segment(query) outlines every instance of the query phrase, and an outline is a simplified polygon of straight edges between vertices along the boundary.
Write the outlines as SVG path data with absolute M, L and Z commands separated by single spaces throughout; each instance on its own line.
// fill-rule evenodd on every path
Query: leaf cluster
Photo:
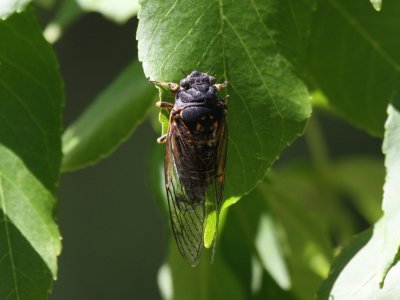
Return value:
M 149 80 L 178 82 L 182 76 L 180 69 L 188 73 L 193 70 L 208 71 L 220 81 L 228 81 L 229 106 L 228 121 L 229 130 L 224 201 L 215 257 L 206 250 L 197 269 L 186 266 L 171 238 L 165 264 L 159 270 L 159 284 L 162 297 L 169 299 L 231 299 L 312 299 L 316 294 L 318 299 L 395 299 L 400 292 L 397 284 L 400 274 L 397 263 L 400 238 L 396 229 L 400 227 L 399 187 L 400 169 L 400 106 L 399 101 L 400 43 L 398 39 L 400 4 L 395 1 L 363 0 L 219 0 L 193 1 L 175 0 L 153 1 L 93 1 L 89 0 L 65 1 L 58 6 L 51 0 L 36 1 L 38 7 L 59 8 L 43 33 L 28 2 L 14 0 L 0 8 L 0 299 L 47 299 L 57 272 L 57 258 L 61 250 L 61 237 L 54 218 L 56 195 L 60 174 L 88 167 L 107 157 L 135 132 L 136 128 L 146 119 L 151 121 L 158 132 L 165 131 L 168 125 L 165 111 L 159 114 L 160 125 L 154 113 L 148 113 L 157 95 Z M 88 11 L 95 11 L 116 22 L 123 22 L 137 14 L 139 19 L 137 31 L 138 55 L 69 127 L 63 129 L 64 85 L 55 55 L 48 41 L 56 42 L 71 23 Z M 384 163 L 378 158 L 362 156 L 330 157 L 317 116 L 336 115 L 374 137 L 383 138 Z M 310 154 L 307 160 L 283 162 L 276 168 L 272 166 L 286 148 L 302 135 L 306 138 Z M 160 175 L 163 155 L 155 155 L 151 179 L 154 192 L 165 207 Z M 174 101 L 166 91 L 159 91 L 163 101 Z M 363 228 L 353 215 L 363 219 Z

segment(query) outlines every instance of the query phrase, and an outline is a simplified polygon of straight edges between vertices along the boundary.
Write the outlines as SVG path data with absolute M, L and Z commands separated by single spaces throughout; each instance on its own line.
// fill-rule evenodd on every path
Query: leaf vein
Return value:
M 200 20 L 206 13 L 209 9 L 212 3 L 210 3 L 202 13 L 198 16 L 193 24 L 193 25 L 182 37 L 175 45 L 174 49 L 171 50 L 162 62 L 159 68 L 161 78 L 163 78 L 162 71 L 162 69 L 164 65 L 167 61 L 170 56 L 175 53 L 179 46 L 191 32 L 195 29 L 196 25 L 198 24 Z
M 36 125 L 40 132 L 43 139 L 43 143 L 45 147 L 46 151 L 46 156 L 45 154 L 48 169 L 51 174 L 52 170 L 49 155 L 50 152 L 48 142 L 46 138 L 46 134 L 40 123 L 25 104 L 21 98 L 3 81 L 0 78 L 0 85 L 1 85 L 12 95 L 28 114 L 34 124 Z
M 229 135 L 228 136 L 228 141 L 230 141 L 230 144 L 233 145 L 233 146 L 238 154 L 240 161 L 241 166 L 242 164 L 242 168 L 240 168 L 242 171 L 243 176 L 244 180 L 242 180 L 242 188 L 241 186 L 242 190 L 244 185 L 245 187 L 245 182 L 247 178 L 246 173 L 246 164 L 244 163 L 244 159 L 237 145 Z
M 38 86 L 45 91 L 49 99 L 53 98 L 52 97 L 49 91 L 47 86 L 43 85 L 41 82 L 36 79 L 37 78 L 24 70 L 24 69 L 8 60 L 9 59 L 4 58 L 4 56 L 0 55 L 0 59 L 8 64 L 12 67 L 13 67 L 23 75 L 24 75 L 27 77 L 34 83 Z
M 259 10 L 256 5 L 254 1 L 255 0 L 251 0 L 252 7 L 253 7 L 256 13 L 259 20 L 268 36 L 272 42 L 273 45 L 277 53 L 279 53 L 279 50 L 277 45 L 275 41 L 272 36 L 271 32 L 270 31 L 264 22 L 259 11 Z
M 269 95 L 269 96 L 272 101 L 272 105 L 273 105 L 281 120 L 281 133 L 279 145 L 280 149 L 284 139 L 285 125 L 285 120 L 282 113 L 281 112 L 276 103 L 276 100 L 274 96 L 271 92 L 268 86 L 265 82 L 264 80 L 261 72 L 250 53 L 247 47 L 241 38 L 238 32 L 237 31 L 229 21 L 229 20 L 225 19 L 228 25 L 232 30 L 236 36 L 244 50 L 245 50 L 246 54 L 254 67 L 262 84 Z
M 11 244 L 10 234 L 8 225 L 7 212 L 6 205 L 4 199 L 3 183 L 2 182 L 1 175 L 0 178 L 0 202 L 2 207 L 3 213 L 3 219 L 5 227 L 6 238 L 7 240 L 8 252 L 10 257 L 10 261 L 13 275 L 14 287 L 14 291 L 15 289 L 17 299 L 19 300 L 20 298 L 16 273 L 16 269 L 14 259 L 13 252 Z
M 165 18 L 169 15 L 176 5 L 178 1 L 179 0 L 175 0 L 173 4 L 172 4 L 170 8 L 163 17 L 160 18 L 150 38 L 148 47 L 146 56 L 148 56 L 151 49 L 151 46 L 153 42 L 154 38 L 155 35 L 158 30 L 160 25 Z
M 373 38 L 359 23 L 355 18 L 351 16 L 351 14 L 347 12 L 343 6 L 339 4 L 336 0 L 328 0 L 331 4 L 345 20 L 349 23 L 351 27 L 363 37 L 366 42 L 370 44 L 373 49 L 387 62 L 394 67 L 397 72 L 400 72 L 400 66 L 392 56 L 386 51 L 381 47 L 380 43 Z

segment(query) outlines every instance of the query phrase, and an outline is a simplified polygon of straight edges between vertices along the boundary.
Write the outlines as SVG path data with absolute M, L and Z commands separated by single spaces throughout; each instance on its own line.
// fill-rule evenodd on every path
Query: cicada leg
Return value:
M 222 99 L 224 104 L 227 105 L 228 100 L 230 96 L 231 95 L 226 95 L 226 97 L 225 95 L 223 99 Z
M 169 110 L 172 110 L 174 106 L 172 103 L 168 102 L 158 101 L 157 103 L 156 101 L 156 106 L 160 108 L 165 108 Z
M 157 139 L 157 143 L 160 144 L 164 144 L 166 143 L 167 135 L 168 134 L 165 134 L 163 135 Z
M 174 104 L 173 104 L 169 102 L 158 101 L 157 103 L 156 101 L 156 106 L 160 108 L 165 108 L 169 110 L 172 110 L 174 108 Z M 157 139 L 157 143 L 160 144 L 166 144 L 167 134 L 165 134 L 163 135 Z
M 171 82 L 167 82 L 151 81 L 150 79 L 150 83 L 152 83 L 158 86 L 167 87 L 168 87 L 174 92 L 178 91 L 179 87 L 180 86 L 176 83 Z
M 214 85 L 217 90 L 218 91 L 219 91 L 223 88 L 227 87 L 228 86 L 228 82 L 225 81 L 224 83 L 220 84 L 216 84 Z

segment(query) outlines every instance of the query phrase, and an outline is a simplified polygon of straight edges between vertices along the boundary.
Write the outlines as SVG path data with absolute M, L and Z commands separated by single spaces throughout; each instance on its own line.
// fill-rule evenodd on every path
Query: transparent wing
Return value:
M 209 184 L 206 190 L 205 203 L 205 210 L 206 216 L 214 211 L 215 211 L 216 215 L 215 228 L 208 228 L 214 232 L 213 241 L 213 254 L 214 254 L 216 243 L 216 237 L 218 233 L 219 215 L 221 209 L 223 198 L 224 183 L 225 175 L 225 168 L 227 148 L 227 128 L 225 118 L 224 118 L 219 131 L 217 135 L 217 142 L 215 154 L 215 164 L 213 168 L 215 172 L 212 178 L 210 178 Z
M 165 182 L 171 223 L 174 236 L 180 252 L 185 259 L 192 265 L 196 265 L 202 248 L 205 213 L 204 206 L 204 198 L 194 196 L 195 191 L 190 189 L 196 180 L 190 180 L 188 161 L 195 156 L 195 153 L 183 138 L 176 123 L 170 121 L 170 126 L 167 140 L 165 162 Z
M 166 145 L 165 168 L 165 182 L 171 222 L 174 236 L 180 252 L 192 266 L 197 264 L 203 245 L 205 220 L 206 216 L 210 211 L 215 210 L 218 217 L 221 206 L 224 176 L 224 171 L 226 156 L 226 140 L 227 134 L 226 130 L 225 117 L 217 133 L 217 142 L 214 150 L 205 157 L 204 152 L 201 147 L 196 147 L 190 139 L 190 135 L 184 127 L 171 120 Z

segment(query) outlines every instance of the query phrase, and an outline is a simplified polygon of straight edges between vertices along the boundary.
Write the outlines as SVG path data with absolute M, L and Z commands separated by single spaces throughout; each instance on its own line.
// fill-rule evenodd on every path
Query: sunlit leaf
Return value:
M 0 23 L 2 19 L 3 20 L 4 20 L 11 15 L 16 12 L 21 12 L 30 1 L 31 0 L 2 0 L 0 3 Z
M 380 11 L 382 7 L 382 0 L 370 0 L 370 1 L 372 5 L 376 11 Z
M 125 22 L 137 13 L 139 7 L 138 0 L 115 0 L 111 1 L 107 0 L 76 0 L 81 6 L 83 10 L 90 11 L 94 11 L 98 12 L 102 14 L 106 17 L 116 22 L 121 23 Z
M 382 206 L 384 213 L 382 220 L 384 229 L 383 233 L 384 241 L 380 254 L 380 260 L 381 264 L 379 274 L 382 280 L 386 273 L 392 265 L 400 246 L 400 237 L 398 233 L 398 228 L 400 228 L 400 188 L 400 127 L 400 99 L 396 100 L 398 101 L 388 106 L 388 118 L 385 127 L 385 136 L 383 146 L 383 151 L 385 155 L 386 177 L 384 186 L 384 190 Z
M 380 286 L 381 278 L 380 273 L 378 272 L 381 253 L 384 242 L 384 223 L 381 219 L 375 226 L 373 230 L 369 229 L 353 239 L 350 244 L 345 247 L 333 263 L 329 277 L 321 287 L 318 296 L 318 300 L 343 299 L 361 300 L 370 299 L 398 299 L 398 283 L 400 279 L 400 265 L 396 264 L 388 273 L 383 287 Z
M 145 79 L 141 66 L 138 62 L 134 62 L 124 70 L 110 86 L 102 93 L 72 125 L 68 127 L 63 136 L 63 148 L 64 156 L 62 169 L 65 171 L 70 171 L 93 164 L 106 157 L 120 144 L 128 138 L 144 118 L 149 107 L 154 105 L 153 96 L 155 92 L 149 82 Z
M 262 179 L 266 170 L 279 155 L 284 148 L 303 132 L 306 121 L 310 114 L 309 95 L 305 86 L 296 74 L 294 67 L 285 56 L 287 46 L 283 38 L 287 34 L 296 35 L 296 30 L 301 30 L 297 34 L 307 35 L 308 24 L 312 6 L 308 1 L 295 4 L 297 9 L 295 14 L 289 16 L 284 8 L 290 1 L 284 1 L 285 5 L 276 5 L 276 1 L 228 2 L 223 1 L 217 2 L 209 0 L 196 2 L 152 1 L 142 1 L 139 16 L 140 20 L 137 37 L 139 41 L 139 57 L 143 64 L 146 76 L 153 80 L 170 81 L 178 81 L 182 76 L 179 67 L 187 73 L 195 69 L 205 72 L 215 64 L 210 73 L 216 76 L 219 81 L 229 80 L 227 91 L 230 96 L 228 117 L 229 139 L 225 198 L 239 197 L 253 188 L 258 181 Z M 282 23 L 280 18 L 284 13 L 289 20 L 292 16 L 299 17 L 300 27 L 295 27 L 296 21 Z M 303 48 L 299 45 L 299 53 Z

